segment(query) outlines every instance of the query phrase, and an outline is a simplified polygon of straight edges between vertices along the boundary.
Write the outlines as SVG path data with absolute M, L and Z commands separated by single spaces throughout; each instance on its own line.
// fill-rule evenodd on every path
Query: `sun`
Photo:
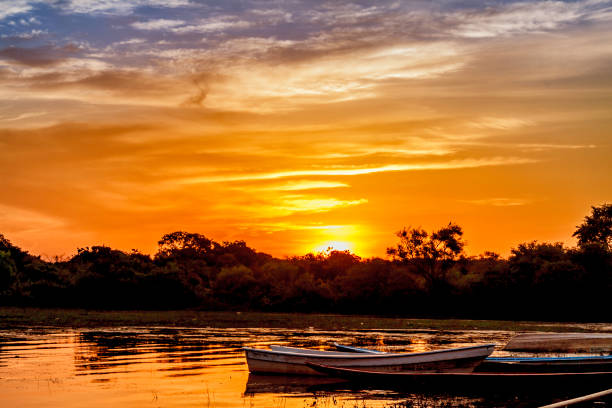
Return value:
M 341 241 L 329 240 L 331 241 L 326 241 L 319 244 L 314 248 L 314 252 L 317 253 L 331 251 L 347 251 L 354 252 L 354 243 L 347 241 Z

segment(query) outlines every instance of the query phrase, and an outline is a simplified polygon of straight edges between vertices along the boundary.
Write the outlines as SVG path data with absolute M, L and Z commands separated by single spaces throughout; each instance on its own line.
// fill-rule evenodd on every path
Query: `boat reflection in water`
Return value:
M 301 376 L 273 375 L 257 374 L 249 373 L 244 394 L 249 395 L 272 393 L 282 395 L 302 395 L 312 394 L 318 392 L 332 392 L 339 389 L 346 389 L 348 384 L 346 380 L 336 378 L 319 376 Z
M 272 396 L 283 401 L 282 406 L 298 406 L 303 407 L 322 406 L 326 407 L 343 406 L 342 402 L 347 402 L 349 407 L 357 406 L 362 407 L 389 407 L 400 408 L 407 407 L 487 407 L 500 406 L 500 401 L 505 401 L 507 397 L 484 396 L 480 393 L 449 393 L 442 390 L 424 390 L 408 392 L 371 386 L 358 385 L 348 381 L 324 377 L 308 376 L 263 375 L 250 373 L 248 378 L 243 396 L 255 400 L 259 397 Z M 303 405 L 298 404 L 303 401 Z
M 518 388 L 510 386 L 502 381 L 497 381 L 490 384 L 473 382 L 438 381 L 432 382 L 354 382 L 335 378 L 254 374 L 250 373 L 242 396 L 256 401 L 258 397 L 272 396 L 283 401 L 283 406 L 343 406 L 337 402 L 354 401 L 353 405 L 348 406 L 409 408 L 424 407 L 471 407 L 475 408 L 496 407 L 533 407 L 599 390 L 598 384 L 585 384 L 581 387 L 575 387 L 565 390 L 557 388 L 554 381 L 550 383 L 550 387 L 542 387 L 539 382 L 524 383 Z M 603 408 L 608 405 L 597 405 Z M 306 403 L 299 405 L 300 401 Z

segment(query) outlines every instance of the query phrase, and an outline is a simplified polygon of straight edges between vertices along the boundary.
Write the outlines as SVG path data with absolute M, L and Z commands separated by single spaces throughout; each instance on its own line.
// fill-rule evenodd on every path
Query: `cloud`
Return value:
M 391 164 L 375 167 L 356 167 L 298 170 L 292 170 L 263 173 L 238 174 L 202 176 L 190 177 L 177 180 L 178 183 L 185 184 L 213 183 L 224 182 L 252 180 L 271 180 L 285 178 L 312 176 L 356 176 L 376 173 L 391 172 L 456 169 L 508 165 L 526 164 L 535 162 L 534 159 L 515 157 L 493 157 L 495 158 L 477 159 L 453 160 L 445 162 L 433 163 L 395 164 Z
M 137 29 L 144 30 L 167 30 L 179 26 L 184 25 L 185 21 L 181 20 L 165 19 L 159 19 L 155 20 L 151 20 L 144 22 L 136 22 L 131 24 L 131 26 Z
M 70 0 L 66 3 L 59 3 L 62 10 L 66 12 L 81 14 L 97 14 L 126 15 L 131 14 L 134 10 L 141 7 L 176 8 L 188 6 L 192 3 L 188 0 L 132 0 L 128 1 L 120 0 Z
M 235 16 L 228 15 L 226 16 L 221 16 L 199 20 L 197 23 L 183 26 L 170 28 L 171 31 L 178 34 L 191 33 L 205 33 L 226 31 L 228 30 L 245 28 L 250 27 L 252 23 Z
M 532 122 L 528 120 L 520 118 L 496 117 L 484 117 L 472 122 L 471 121 L 470 125 L 476 128 L 483 129 L 491 129 L 506 130 L 518 128 L 527 126 L 532 124 Z
M 244 189 L 247 188 L 254 191 L 301 191 L 315 189 L 325 189 L 349 187 L 347 183 L 333 181 L 311 180 L 297 180 L 281 184 L 276 184 L 260 186 L 248 186 L 250 187 L 241 186 L 236 188 Z
M 65 221 L 60 218 L 51 216 L 35 211 L 4 205 L 0 202 L 0 223 L 3 227 L 4 233 L 8 232 L 21 233 L 37 233 L 46 232 L 59 229 L 65 225 Z
M 0 20 L 15 15 L 31 12 L 35 6 L 42 4 L 56 8 L 65 13 L 77 14 L 128 15 L 132 13 L 137 9 L 141 7 L 166 8 L 171 8 L 190 7 L 194 5 L 190 0 L 132 0 L 128 1 L 118 0 L 79 0 L 57 1 L 35 0 L 0 0 Z M 25 22 L 34 23 L 37 21 L 35 17 L 31 17 Z
M 34 97 L 81 101 L 87 103 L 95 101 L 95 105 L 120 103 L 124 105 L 149 106 L 178 106 L 194 90 L 189 79 L 158 75 L 149 72 L 130 69 L 118 69 L 99 59 L 87 58 L 69 58 L 62 60 L 45 60 L 27 59 L 29 66 L 22 69 L 17 68 L 17 72 L 9 73 L 0 81 L 0 85 L 15 95 Z
M 45 30 L 34 29 L 30 30 L 32 31 L 13 34 L 4 34 L 0 35 L 0 38 L 7 40 L 30 40 L 47 35 L 49 31 Z
M 460 200 L 463 202 L 476 205 L 481 205 L 498 207 L 502 207 L 521 206 L 529 204 L 530 202 L 529 200 L 512 198 L 488 198 L 486 199 L 464 200 Z
M 28 0 L 0 0 L 0 20 L 2 20 L 13 15 L 26 13 L 32 10 L 32 1 Z
M 207 98 L 208 105 L 230 110 L 241 109 L 249 109 L 261 112 L 291 109 L 311 103 L 335 103 L 361 99 L 373 98 L 378 95 L 377 87 L 390 81 L 410 80 L 434 78 L 460 69 L 465 60 L 450 43 L 434 43 L 432 44 L 415 44 L 401 48 L 382 45 L 372 49 L 358 49 L 336 54 L 332 52 L 301 61 L 277 62 L 273 59 L 267 62 L 264 58 L 249 58 L 249 52 L 237 52 L 232 48 L 220 47 L 221 55 L 233 63 L 225 64 L 223 75 L 233 80 L 213 86 Z M 263 103 L 253 104 L 253 99 L 259 99 Z M 291 47 L 291 44 L 282 44 L 277 47 Z M 240 55 L 239 59 L 229 57 L 235 55 Z M 275 78 L 274 82 L 268 79 Z
M 513 87 L 512 92 L 518 92 L 528 86 L 527 81 L 537 81 L 570 75 L 594 66 L 591 59 L 572 65 L 558 63 L 560 57 L 550 55 L 557 47 L 575 40 L 567 38 L 555 39 L 555 47 L 550 47 L 551 38 L 541 38 L 543 68 L 536 70 L 524 63 L 524 57 L 537 49 L 533 41 L 519 46 L 508 45 L 502 54 L 498 42 L 468 38 L 465 34 L 477 29 L 504 38 L 520 33 L 556 30 L 574 23 L 588 24 L 588 18 L 603 12 L 609 2 L 582 1 L 569 4 L 556 2 L 519 2 L 483 8 L 422 7 L 418 5 L 382 2 L 374 6 L 362 6 L 349 2 L 320 4 L 312 6 L 299 2 L 290 6 L 275 4 L 264 10 L 261 6 L 239 9 L 223 6 L 213 9 L 184 1 L 169 2 L 171 8 L 182 8 L 180 13 L 147 12 L 149 19 L 138 18 L 129 26 L 142 31 L 145 38 L 125 38 L 125 30 L 117 30 L 113 42 L 96 50 L 92 48 L 83 57 L 105 62 L 111 71 L 141 71 L 142 86 L 127 87 L 141 89 L 148 87 L 168 93 L 168 97 L 155 100 L 154 104 L 267 114 L 300 110 L 311 105 L 347 104 L 379 98 L 416 98 L 417 92 L 432 98 L 457 92 L 503 89 L 507 81 L 522 78 L 523 87 Z M 4 49 L 4 57 L 27 64 L 50 67 L 61 59 L 45 53 L 45 48 L 60 47 L 47 45 L 36 49 Z M 138 1 L 122 6 L 119 2 L 84 1 L 65 3 L 65 7 L 74 11 L 91 10 L 94 15 L 108 11 L 130 13 L 146 3 Z M 105 103 L 124 103 L 123 97 L 129 97 L 132 102 L 143 99 L 119 90 L 112 86 L 105 95 L 91 95 L 91 99 Z M 70 80 L 66 82 L 66 97 L 86 100 L 87 94 L 75 92 L 74 80 L 92 76 L 87 73 L 78 76 L 72 71 Z M 201 7 L 202 14 L 185 14 L 182 7 Z M 159 88 L 148 79 L 156 75 L 163 79 Z M 193 82 L 190 78 L 207 74 L 207 80 Z M 156 31 L 163 31 L 163 40 L 155 41 Z M 172 90 L 166 85 L 172 76 L 176 87 Z M 30 72 L 19 90 L 25 92 Z M 291 30 L 279 27 L 291 20 Z M 605 49 L 601 47 L 591 52 L 605 53 Z M 191 34 L 205 34 L 205 40 Z M 54 83 L 59 96 L 59 81 Z M 481 121 L 479 126 L 494 126 Z M 477 82 L 472 79 L 477 76 L 484 80 Z M 66 76 L 58 70 L 53 75 Z M 496 86 L 485 86 L 490 80 Z M 162 4 L 154 1 L 152 7 Z
M 33 67 L 44 67 L 58 64 L 66 60 L 70 57 L 82 53 L 81 48 L 73 44 L 69 44 L 59 47 L 51 45 L 30 48 L 25 48 L 12 46 L 0 50 L 0 58 L 7 59 L 18 63 L 22 65 Z
M 257 228 L 268 233 L 272 232 L 287 231 L 336 231 L 341 230 L 354 229 L 354 226 L 350 225 L 328 225 L 306 224 L 299 224 L 284 222 L 268 223 L 250 223 L 242 226 L 248 228 Z
M 0 122 L 8 122 L 19 121 L 27 119 L 29 119 L 45 115 L 49 112 L 43 111 L 39 111 L 37 112 L 25 112 L 20 114 L 16 116 L 8 117 L 4 117 L 0 116 Z
M 299 195 L 280 197 L 277 203 L 268 208 L 264 207 L 257 208 L 257 213 L 264 215 L 284 216 L 298 212 L 306 212 L 310 213 L 317 212 L 325 212 L 342 207 L 353 206 L 368 203 L 368 199 L 348 200 L 343 200 L 327 197 L 315 197 Z
M 39 25 L 42 23 L 35 17 L 30 17 L 26 19 L 20 19 L 20 24 L 27 26 L 34 24 L 35 25 Z
M 291 23 L 293 20 L 292 12 L 290 10 L 276 9 L 254 9 L 249 12 L 259 18 L 263 18 L 267 23 L 275 24 L 284 23 Z
M 508 35 L 554 30 L 565 24 L 577 21 L 588 13 L 587 2 L 568 3 L 559 1 L 541 1 L 537 2 L 523 2 L 488 8 L 483 11 L 465 12 L 457 13 L 453 16 L 459 24 L 451 32 L 452 34 L 469 38 L 484 38 Z
M 120 46 L 123 45 L 142 44 L 146 42 L 146 40 L 142 38 L 130 38 L 130 39 L 119 41 L 112 44 L 110 45 L 116 45 Z
M 232 212 L 235 218 L 243 219 L 256 224 L 262 220 L 268 220 L 267 224 L 272 220 L 287 217 L 294 215 L 305 215 L 317 213 L 326 213 L 344 208 L 357 206 L 368 203 L 367 199 L 346 200 L 333 197 L 318 196 L 312 195 L 293 194 L 291 195 L 276 195 L 262 198 L 253 195 L 250 205 L 246 206 L 241 204 L 240 202 L 219 204 L 215 210 L 225 212 Z M 325 228 L 310 228 L 313 229 L 327 229 Z
M 591 149 L 598 147 L 594 144 L 563 144 L 541 143 L 521 143 L 516 146 L 525 150 L 538 151 L 561 150 Z

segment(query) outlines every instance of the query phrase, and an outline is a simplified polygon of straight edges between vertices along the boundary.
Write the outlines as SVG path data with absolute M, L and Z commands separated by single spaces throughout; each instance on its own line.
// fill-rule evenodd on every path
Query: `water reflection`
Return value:
M 272 394 L 289 398 L 310 398 L 311 406 L 321 406 L 320 399 L 327 402 L 332 396 L 335 401 L 349 402 L 358 400 L 364 402 L 364 406 L 371 406 L 400 407 L 510 407 L 533 407 L 547 404 L 554 400 L 570 398 L 586 392 L 594 392 L 608 388 L 609 384 L 584 384 L 572 393 L 572 387 L 576 388 L 574 384 L 564 391 L 556 381 L 549 381 L 544 388 L 539 381 L 530 383 L 525 381 L 508 383 L 501 381 L 474 383 L 468 382 L 435 381 L 420 383 L 411 383 L 377 384 L 348 382 L 332 379 L 315 377 L 302 380 L 298 377 L 267 376 L 250 374 L 248 378 L 244 394 L 246 396 L 254 396 L 258 394 Z M 606 407 L 605 403 L 599 402 L 597 407 Z
M 548 389 L 526 390 L 451 389 L 445 386 L 404 389 L 372 385 L 358 385 L 328 378 L 248 375 L 241 346 L 262 347 L 273 344 L 324 349 L 333 341 L 386 351 L 422 351 L 492 342 L 503 345 L 514 333 L 498 331 L 363 330 L 355 331 L 334 331 L 266 329 L 165 328 L 161 327 L 85 330 L 33 329 L 0 331 L 0 402 L 2 407 L 79 407 L 83 406 L 152 407 L 391 407 L 519 407 L 550 403 L 552 399 L 575 395 L 569 390 Z

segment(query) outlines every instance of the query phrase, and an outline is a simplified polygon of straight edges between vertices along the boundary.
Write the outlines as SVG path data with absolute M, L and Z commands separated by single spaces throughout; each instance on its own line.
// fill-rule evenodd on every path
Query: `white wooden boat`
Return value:
M 472 372 L 481 361 L 493 352 L 495 344 L 482 345 L 415 353 L 386 353 L 382 354 L 351 353 L 303 349 L 283 350 L 278 349 L 274 350 L 250 348 L 244 347 L 249 371 L 255 373 L 293 374 L 304 375 L 322 375 L 310 367 L 306 363 L 312 363 L 337 367 L 346 367 L 384 372 Z
M 334 347 L 339 351 L 343 352 L 362 353 L 376 354 L 380 354 L 384 353 L 384 352 L 371 349 L 355 347 L 353 346 L 349 346 L 341 344 L 340 344 L 336 342 L 332 344 L 335 346 Z
M 346 352 L 338 350 L 339 351 L 327 350 L 321 350 L 302 348 L 284 346 L 274 345 L 269 345 L 270 349 L 274 351 L 287 352 L 306 354 L 313 354 L 325 356 L 334 355 L 356 356 L 354 352 Z

